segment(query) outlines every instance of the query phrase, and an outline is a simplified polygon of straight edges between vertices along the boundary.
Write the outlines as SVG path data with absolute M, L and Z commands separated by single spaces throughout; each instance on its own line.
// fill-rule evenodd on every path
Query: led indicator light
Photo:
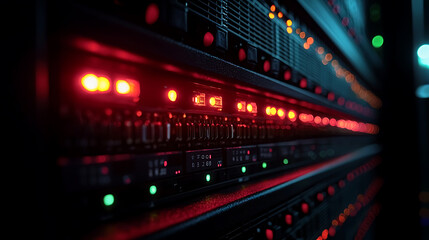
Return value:
M 214 37 L 212 33 L 210 32 L 206 32 L 203 38 L 203 43 L 205 47 L 208 47 L 212 45 L 214 41 Z
M 253 108 L 252 104 L 247 104 L 247 108 L 246 106 L 248 112 L 252 112 Z
M 122 94 L 126 94 L 130 93 L 131 89 L 131 87 L 129 83 L 127 81 L 123 80 L 118 80 L 116 83 L 116 89 L 117 93 Z
M 159 10 L 158 6 L 154 3 L 150 4 L 149 4 L 146 10 L 145 19 L 146 23 L 150 25 L 156 23 L 159 17 Z
M 157 187 L 155 185 L 151 185 L 149 189 L 149 191 L 151 195 L 155 195 L 157 192 Z
M 375 48 L 379 48 L 383 45 L 384 41 L 384 39 L 381 35 L 377 35 L 373 37 L 372 42 L 372 46 Z
M 108 194 L 103 197 L 103 202 L 105 206 L 109 206 L 113 205 L 115 200 L 113 195 L 112 194 Z
M 177 92 L 174 90 L 170 90 L 168 93 L 168 98 L 171 102 L 175 102 L 177 99 Z
M 282 119 L 286 118 L 285 117 L 285 111 L 284 110 L 280 108 L 279 110 L 278 108 L 277 115 Z
M 289 160 L 286 158 L 283 159 L 283 164 L 286 165 L 289 163 Z
M 82 76 L 81 82 L 82 86 L 88 91 L 93 92 L 97 90 L 98 88 L 98 78 L 96 75 L 92 74 L 88 74 L 83 77 Z
M 297 115 L 295 111 L 291 110 L 288 112 L 288 118 L 292 121 L 296 121 Z
M 267 168 L 267 163 L 265 162 L 262 163 L 262 167 L 263 169 Z
M 247 170 L 245 166 L 242 166 L 241 168 L 241 172 L 244 173 L 246 173 Z
M 211 175 L 210 174 L 206 174 L 205 178 L 206 182 L 210 182 L 211 178 Z

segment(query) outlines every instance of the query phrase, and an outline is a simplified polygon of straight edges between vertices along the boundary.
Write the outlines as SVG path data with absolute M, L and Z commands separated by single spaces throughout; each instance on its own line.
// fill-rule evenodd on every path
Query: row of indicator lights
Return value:
M 90 73 L 85 75 L 81 78 L 81 85 L 86 92 L 93 93 L 108 93 L 112 91 L 112 87 L 111 80 L 104 76 L 98 76 L 94 74 Z M 114 88 L 115 93 L 119 95 L 138 97 L 140 93 L 140 89 L 139 82 L 134 80 L 128 79 L 120 79 L 115 81 Z
M 114 195 L 109 193 L 109 194 L 104 195 L 102 201 L 103 199 L 103 202 L 104 206 L 108 207 L 113 205 L 115 202 L 115 197 Z M 152 185 L 149 187 L 149 191 L 150 195 L 155 195 L 158 191 L 156 185 Z
M 381 100 L 377 97 L 370 91 L 365 88 L 356 81 L 353 81 L 351 84 L 352 91 L 360 98 L 364 100 L 369 103 L 372 107 L 377 108 L 381 108 Z M 332 60 L 333 67 L 335 65 L 336 76 L 339 78 L 346 77 L 343 73 L 350 73 L 339 65 L 337 60 L 333 60 L 333 57 L 331 53 L 327 53 L 322 59 L 322 64 L 326 65 Z M 303 31 L 298 27 L 295 32 L 302 39 L 306 38 L 307 34 L 307 38 L 303 45 L 304 49 L 308 50 L 314 42 L 314 38 L 310 36 Z M 271 5 L 270 8 L 269 19 L 275 19 L 275 13 L 277 9 L 275 5 Z M 293 33 L 292 25 L 292 21 L 289 19 L 285 22 L 287 27 L 286 29 L 289 34 Z M 319 54 L 323 54 L 324 50 L 322 46 L 315 49 Z M 283 18 L 283 14 L 279 10 L 278 15 L 279 19 Z M 346 20 L 347 24 L 349 22 L 347 18 Z M 353 74 L 350 76 L 354 76 Z
M 311 114 L 300 113 L 299 116 L 299 120 L 304 123 L 314 123 L 319 125 L 324 126 L 330 125 L 331 126 L 345 129 L 356 132 L 361 132 L 365 133 L 374 134 L 378 133 L 379 129 L 377 125 L 373 124 L 360 122 L 349 120 L 339 119 L 339 120 L 332 118 L 323 117 L 323 118 L 319 116 L 314 116 Z
M 115 201 L 115 198 L 113 194 L 105 194 L 103 198 L 103 204 L 108 207 L 113 205 Z M 149 192 L 151 195 L 155 195 L 158 191 L 158 189 L 156 185 L 151 185 L 149 188 Z M 206 174 L 204 177 L 204 178 L 206 182 L 210 182 L 212 181 L 212 177 L 211 174 Z M 244 175 L 247 171 L 247 167 L 246 166 L 242 166 L 240 169 L 240 170 Z M 262 162 L 261 167 L 265 170 L 268 166 L 269 165 L 265 162 Z M 289 160 L 285 158 L 283 161 L 283 164 L 286 165 L 290 162 L 287 161 Z M 166 165 L 165 162 L 164 165 Z
M 365 195 L 359 194 L 355 203 L 353 204 L 349 204 L 338 216 L 332 220 L 330 227 L 323 230 L 320 236 L 317 237 L 317 240 L 325 240 L 329 237 L 334 237 L 336 233 L 336 228 L 343 225 L 349 217 L 353 217 L 357 215 L 357 213 L 373 199 L 378 192 L 382 185 L 382 181 L 376 180 L 367 188 Z
M 299 119 L 303 122 L 314 122 L 315 124 L 336 126 L 340 128 L 345 128 L 349 130 L 369 133 L 374 134 L 378 132 L 378 128 L 376 125 L 347 120 L 328 119 L 327 117 L 322 118 L 319 116 L 314 116 L 311 114 L 299 113 Z M 82 87 L 87 91 L 93 93 L 103 93 L 111 91 L 111 84 L 109 78 L 102 76 L 97 76 L 94 74 L 87 74 L 81 78 Z M 138 81 L 128 79 L 126 80 L 117 80 L 115 86 L 115 92 L 120 95 L 132 96 L 137 97 L 140 93 L 140 87 Z M 267 116 L 277 116 L 282 119 L 288 117 L 291 121 L 295 121 L 297 118 L 297 113 L 291 109 L 287 112 L 282 108 L 277 108 L 272 106 L 268 106 L 264 109 Z M 238 112 L 242 112 L 257 113 L 257 104 L 254 102 L 238 101 L 236 107 Z M 206 106 L 206 93 L 196 93 L 192 98 L 193 103 L 198 106 Z M 220 109 L 221 111 L 223 104 L 221 96 L 211 96 L 208 101 L 209 106 Z M 167 91 L 167 97 L 172 102 L 176 102 L 178 98 L 178 94 L 176 90 L 172 90 Z M 307 84 L 301 81 L 300 85 Z
M 277 15 L 276 13 L 275 15 L 277 9 L 275 5 L 271 5 L 270 8 L 270 14 L 269 12 L 268 16 L 270 19 L 274 19 L 276 16 L 280 19 L 283 19 L 284 15 L 283 12 L 279 11 L 277 11 Z M 285 22 L 286 26 L 286 30 L 288 34 L 291 34 L 293 32 L 292 25 L 293 23 L 291 19 L 287 19 Z

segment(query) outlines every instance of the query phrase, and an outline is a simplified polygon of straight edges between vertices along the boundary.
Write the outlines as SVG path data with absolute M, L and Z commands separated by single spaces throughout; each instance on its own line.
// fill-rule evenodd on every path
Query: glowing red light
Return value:
M 322 202 L 324 199 L 324 194 L 322 193 L 318 193 L 316 197 L 319 202 Z
M 337 101 L 338 104 L 342 106 L 345 104 L 345 99 L 343 97 L 339 97 Z
M 337 123 L 336 119 L 332 118 L 329 120 L 329 124 L 332 126 L 336 126 L 336 121 Z
M 328 232 L 329 234 L 328 229 L 324 229 L 322 232 L 322 236 L 321 234 L 323 240 L 326 240 L 328 237 Z
M 264 72 L 268 72 L 270 69 L 270 61 L 269 60 L 265 60 L 263 64 L 263 68 Z
M 335 94 L 333 92 L 329 92 L 327 96 L 327 99 L 330 101 L 334 101 L 335 99 Z
M 331 226 L 328 231 L 330 237 L 334 237 L 336 233 L 336 229 L 335 228 Z
M 120 95 L 132 96 L 135 97 L 139 96 L 140 92 L 140 83 L 134 80 L 127 79 L 125 80 L 117 80 L 115 86 L 116 93 Z
M 316 86 L 314 91 L 315 91 L 316 94 L 321 94 L 322 92 L 322 88 L 320 86 Z
M 322 120 L 320 116 L 316 116 L 315 118 L 314 116 L 314 121 L 316 124 L 320 124 Z
M 303 113 L 299 114 L 299 117 L 300 121 L 305 122 L 307 122 L 308 118 L 307 119 L 307 115 L 308 114 Z
M 324 125 L 328 125 L 330 121 L 329 118 L 325 117 L 322 119 L 322 124 Z
M 246 53 L 244 49 L 242 48 L 240 48 L 238 52 L 238 57 L 239 61 L 244 61 L 246 58 Z
M 329 186 L 327 190 L 327 191 L 330 196 L 333 196 L 335 193 L 335 188 L 333 186 Z
M 285 217 L 285 221 L 287 225 L 292 225 L 293 221 L 293 218 L 291 214 L 286 214 Z
M 212 45 L 214 41 L 214 37 L 212 33 L 210 32 L 206 32 L 203 39 L 203 43 L 205 47 L 208 47 Z
M 304 78 L 303 77 L 300 81 L 299 86 L 302 88 L 306 88 L 307 86 L 307 80 Z
M 305 202 L 301 204 L 301 210 L 304 214 L 308 214 L 309 212 L 309 207 L 308 203 L 305 203 Z
M 163 164 L 164 167 L 167 167 L 167 161 L 164 161 Z
M 286 70 L 284 73 L 283 78 L 286 82 L 287 81 L 291 80 L 292 75 L 290 70 Z
M 273 233 L 274 232 L 270 229 L 266 229 L 265 234 L 267 240 L 272 240 L 274 236 Z
M 146 23 L 150 25 L 154 24 L 158 20 L 159 16 L 159 8 L 156 3 L 150 3 L 146 9 L 145 19 Z

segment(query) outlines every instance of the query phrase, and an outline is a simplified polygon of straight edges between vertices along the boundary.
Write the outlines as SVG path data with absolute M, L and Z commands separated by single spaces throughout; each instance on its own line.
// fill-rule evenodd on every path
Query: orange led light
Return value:
M 175 102 L 177 99 L 177 92 L 174 90 L 170 90 L 167 95 L 168 95 L 168 99 L 172 102 Z
M 211 106 L 215 106 L 216 102 L 216 99 L 213 97 L 212 96 L 209 100 L 209 102 Z
M 292 26 L 292 20 L 288 19 L 286 22 L 286 24 L 288 27 Z
M 278 18 L 283 18 L 283 13 L 281 12 L 278 13 Z
M 332 58 L 332 54 L 328 53 L 325 55 L 325 60 L 329 62 L 330 61 L 331 61 L 333 57 Z
M 247 108 L 246 106 L 248 112 L 252 112 L 253 108 L 254 107 L 250 104 L 247 104 Z
M 312 37 L 308 37 L 307 39 L 307 43 L 310 45 L 314 43 L 314 39 Z
M 270 115 L 272 116 L 276 115 L 277 111 L 278 110 L 274 107 L 271 107 L 270 110 Z
M 94 92 L 97 91 L 98 87 L 98 78 L 96 75 L 92 74 L 87 74 L 81 79 L 81 83 L 84 89 L 90 92 Z
M 276 9 L 276 6 L 275 5 L 271 5 L 270 9 L 273 13 Z
M 270 115 L 271 111 L 270 112 L 271 107 L 269 106 L 267 107 L 266 108 L 266 114 L 269 115 Z
M 306 36 L 305 32 L 300 32 L 299 34 L 300 38 L 303 38 L 301 39 L 305 38 L 305 34 Z
M 303 45 L 304 49 L 309 49 L 310 47 L 310 46 L 306 41 Z
M 127 81 L 123 80 L 118 80 L 116 83 L 116 92 L 120 94 L 127 94 L 131 92 L 131 87 L 129 83 Z
M 291 121 L 295 121 L 296 119 L 296 112 L 292 110 L 291 109 L 288 113 L 288 117 Z
M 222 108 L 222 97 L 220 96 L 213 96 L 209 98 L 209 103 L 211 107 L 220 108 Z
M 278 108 L 277 115 L 282 119 L 286 118 L 285 117 L 285 111 L 284 110 L 280 108 L 279 110 Z
M 286 31 L 287 31 L 288 34 L 291 34 L 293 31 L 291 27 L 287 27 Z
M 242 102 L 238 102 L 237 104 L 237 108 L 240 112 L 243 108 L 243 103 Z
M 275 16 L 271 11 L 268 16 L 269 16 L 270 19 L 274 19 Z
M 117 80 L 115 86 L 116 93 L 120 95 L 124 95 L 137 97 L 140 93 L 139 84 L 137 81 L 128 79 L 126 80 Z

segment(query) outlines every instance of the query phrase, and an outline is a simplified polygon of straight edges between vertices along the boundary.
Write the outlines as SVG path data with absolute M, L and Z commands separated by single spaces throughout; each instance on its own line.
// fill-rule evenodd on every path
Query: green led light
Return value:
M 245 165 L 244 167 L 243 165 L 241 169 L 242 173 L 245 173 L 247 169 L 246 169 Z
M 210 174 L 206 174 L 206 178 L 205 176 L 206 182 L 210 182 L 211 178 L 211 175 Z
M 103 197 L 103 202 L 105 206 L 109 206 L 113 205 L 113 204 L 115 200 L 113 195 L 112 194 L 108 194 Z
M 265 168 L 263 169 L 267 168 L 267 163 L 265 162 L 262 163 L 262 168 Z
M 150 186 L 149 191 L 151 195 L 155 195 L 157 191 L 157 187 L 155 185 L 151 185 L 153 186 Z
M 379 48 L 383 45 L 384 41 L 383 37 L 381 35 L 378 35 L 374 36 L 372 40 L 372 44 L 374 48 Z
M 289 163 L 288 159 L 286 158 L 283 159 L 283 164 L 286 165 Z

